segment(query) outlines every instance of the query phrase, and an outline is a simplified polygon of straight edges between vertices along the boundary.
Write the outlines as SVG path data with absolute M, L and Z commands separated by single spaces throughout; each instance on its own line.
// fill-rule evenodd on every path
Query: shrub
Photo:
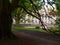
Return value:
M 36 26 L 35 29 L 40 29 L 40 27 L 38 26 Z
M 56 21 L 57 28 L 59 31 L 60 34 L 60 19 L 59 17 Z
M 53 27 L 52 26 L 49 30 L 52 32 L 57 32 L 58 31 L 57 28 Z

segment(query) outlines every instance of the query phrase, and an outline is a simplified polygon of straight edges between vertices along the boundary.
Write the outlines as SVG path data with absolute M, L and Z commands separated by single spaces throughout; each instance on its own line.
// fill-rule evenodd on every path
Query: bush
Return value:
M 53 27 L 52 26 L 49 30 L 52 32 L 57 32 L 58 31 L 57 28 Z
M 56 21 L 57 28 L 59 31 L 60 34 L 60 19 L 59 17 Z
M 50 33 L 56 34 L 60 34 L 58 29 L 56 27 L 52 27 L 50 28 L 49 29 Z
M 40 29 L 40 27 L 38 26 L 36 26 L 35 29 Z
M 55 27 L 53 27 L 49 28 L 50 33 L 56 34 L 60 34 L 60 18 L 57 18 L 55 25 Z

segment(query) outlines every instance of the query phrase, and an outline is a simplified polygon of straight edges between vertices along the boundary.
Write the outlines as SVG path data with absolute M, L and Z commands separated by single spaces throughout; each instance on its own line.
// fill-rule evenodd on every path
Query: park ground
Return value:
M 5 39 L 7 40 L 0 40 L 0 45 L 60 45 L 60 35 L 49 34 L 47 33 L 37 31 L 27 30 L 13 30 L 12 32 L 19 38 L 15 40 Z

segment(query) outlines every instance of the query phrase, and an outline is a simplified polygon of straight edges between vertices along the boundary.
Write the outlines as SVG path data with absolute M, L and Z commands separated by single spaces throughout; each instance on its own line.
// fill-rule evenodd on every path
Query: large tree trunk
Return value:
M 0 16 L 0 31 L 1 31 L 1 34 L 2 36 L 5 37 L 5 36 L 9 36 L 11 32 L 12 19 L 11 19 L 11 15 L 10 14 L 8 14 L 8 12 L 4 11 L 2 11 Z M 10 16 L 9 16 L 10 15 Z
M 6 37 L 11 38 L 12 34 L 11 29 L 12 24 L 11 11 L 9 5 L 9 1 L 3 0 L 1 4 L 2 4 L 1 8 L 2 7 L 0 11 L 0 38 L 8 38 Z

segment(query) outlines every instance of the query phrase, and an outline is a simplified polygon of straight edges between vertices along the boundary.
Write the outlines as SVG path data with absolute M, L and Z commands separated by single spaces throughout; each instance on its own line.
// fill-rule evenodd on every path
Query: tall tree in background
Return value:
M 15 26 L 20 26 L 20 22 L 26 21 L 25 18 L 25 17 L 27 13 L 22 9 L 24 8 L 18 7 L 12 12 L 12 17 L 15 21 Z
M 21 14 L 21 9 L 19 8 L 16 9 L 16 14 L 14 15 L 15 19 L 14 17 L 16 24 L 16 26 L 18 26 L 20 22 Z

